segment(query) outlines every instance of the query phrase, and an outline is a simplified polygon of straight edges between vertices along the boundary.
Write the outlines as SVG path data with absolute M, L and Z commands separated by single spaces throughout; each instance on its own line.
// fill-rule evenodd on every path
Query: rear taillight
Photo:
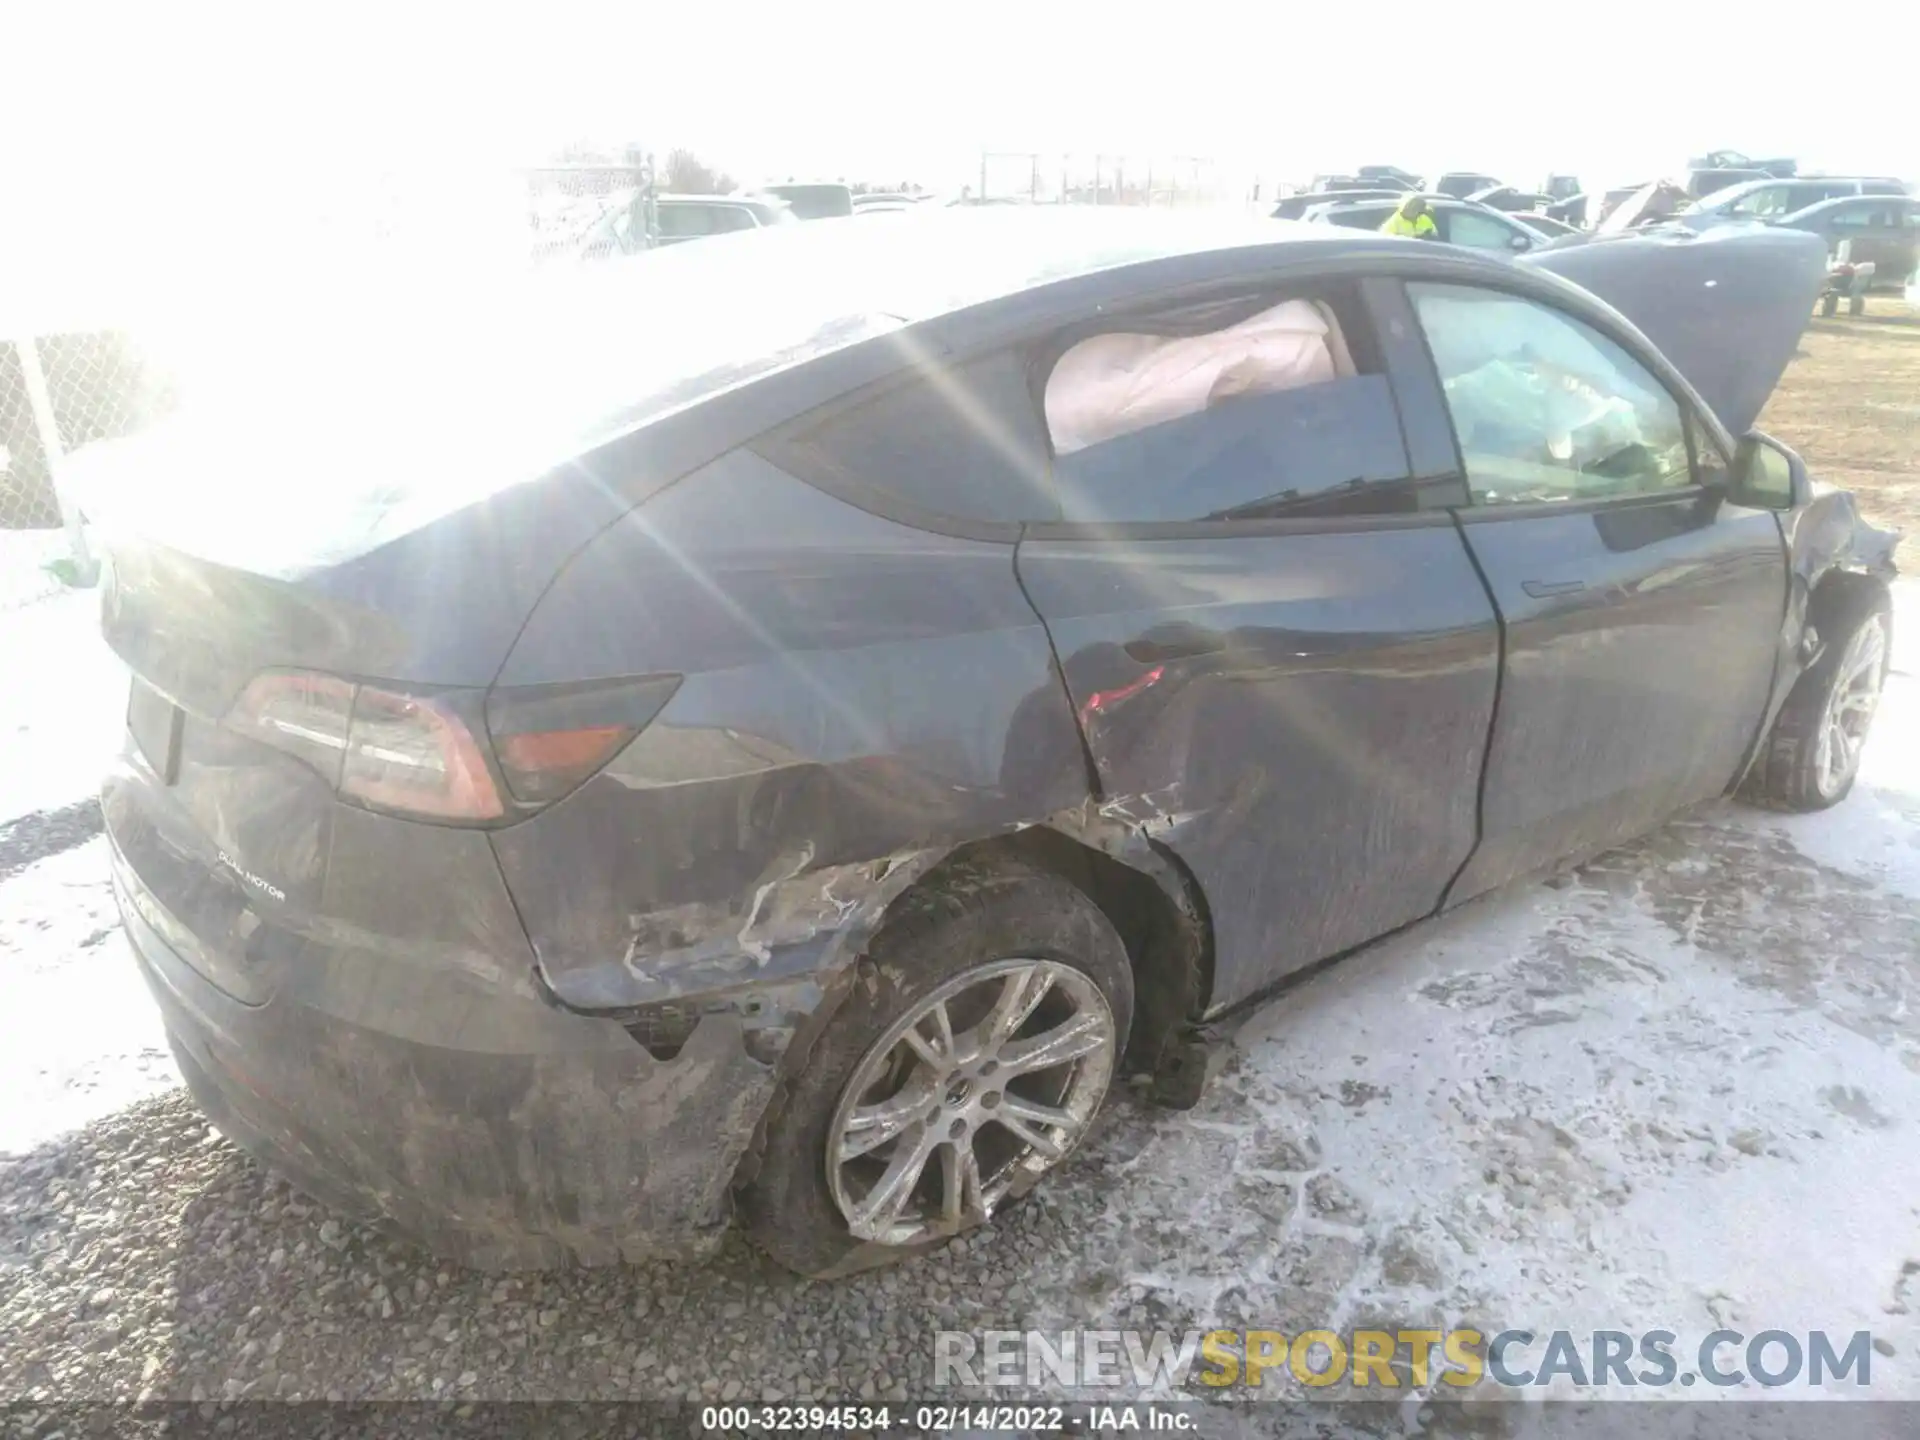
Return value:
M 339 785 L 340 794 L 376 809 L 433 819 L 483 821 L 501 818 L 505 809 L 483 752 L 465 721 L 447 701 L 413 697 L 361 684 L 357 691 Z
M 516 800 L 535 804 L 549 803 L 571 791 L 608 761 L 657 715 L 680 685 L 678 676 L 650 676 L 546 686 L 497 689 L 488 696 L 485 719 L 504 778 Z
M 315 673 L 282 671 L 262 674 L 251 683 L 226 717 L 226 725 L 296 757 L 318 772 L 342 797 L 368 808 L 413 818 L 470 823 L 505 820 L 561 798 L 598 770 L 653 718 L 678 686 L 678 677 L 656 677 L 498 690 L 487 696 L 472 690 L 417 695 Z
M 331 784 L 337 786 L 348 737 L 355 687 L 351 682 L 330 676 L 303 672 L 268 672 L 255 678 L 227 716 L 227 725 L 305 761 Z

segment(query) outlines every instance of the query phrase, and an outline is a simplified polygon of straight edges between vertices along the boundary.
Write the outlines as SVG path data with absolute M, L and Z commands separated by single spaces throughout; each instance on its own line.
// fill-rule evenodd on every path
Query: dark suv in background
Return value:
M 1909 191 L 1903 182 L 1893 177 L 1799 177 L 1788 179 L 1759 179 L 1720 190 L 1683 211 L 1678 218 L 1692 228 L 1744 221 L 1771 221 L 1826 200 L 1863 195 L 1905 196 Z

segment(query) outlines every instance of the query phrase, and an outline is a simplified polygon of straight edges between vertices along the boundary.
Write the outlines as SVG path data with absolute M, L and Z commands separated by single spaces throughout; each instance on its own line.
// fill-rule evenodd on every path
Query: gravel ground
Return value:
M 1920 573 L 1920 402 L 1920 311 L 1892 296 L 1876 295 L 1869 299 L 1867 316 L 1814 321 L 1803 338 L 1795 362 L 1761 419 L 1768 432 L 1788 439 L 1822 478 L 1854 491 L 1876 523 L 1905 532 L 1897 560 L 1905 575 Z
M 1920 945 L 1920 687 L 1913 670 L 1920 592 L 1902 587 L 1903 649 L 1858 792 L 1834 813 L 1793 819 L 1716 806 L 1579 871 L 1497 893 L 1323 973 L 1248 1023 L 1198 1111 L 1179 1116 L 1121 1101 L 1074 1165 L 996 1227 L 908 1268 L 829 1285 L 798 1282 L 735 1241 L 709 1266 L 494 1277 L 450 1267 L 309 1203 L 210 1131 L 180 1090 L 111 915 L 102 850 L 76 809 L 0 859 L 0 1079 L 12 1101 L 0 1122 L 0 1401 L 463 1398 L 926 1398 L 936 1329 L 1358 1325 L 1374 1320 L 1502 1326 L 1873 1330 L 1875 1397 L 1920 1396 L 1920 1146 L 1920 1005 L 1912 963 Z M 87 651 L 75 610 L 72 654 L 100 671 L 81 688 L 117 684 L 104 657 Z M 54 710 L 20 710 L 9 728 L 42 741 Z M 98 737 L 62 731 L 83 752 Z

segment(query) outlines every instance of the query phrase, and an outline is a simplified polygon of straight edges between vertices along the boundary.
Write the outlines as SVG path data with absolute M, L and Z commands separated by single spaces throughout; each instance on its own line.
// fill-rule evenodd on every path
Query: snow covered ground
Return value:
M 1538 1329 L 1873 1332 L 1873 1399 L 1920 1394 L 1920 593 L 1906 581 L 1897 601 L 1895 668 L 1855 795 L 1830 813 L 1792 818 L 1717 804 L 1577 871 L 1501 891 L 1320 973 L 1248 1022 L 1198 1110 L 1180 1115 L 1119 1102 L 1086 1152 L 996 1228 L 904 1271 L 827 1286 L 799 1284 L 735 1244 L 697 1278 L 665 1269 L 505 1281 L 451 1274 L 403 1244 L 333 1220 L 211 1138 L 178 1092 L 163 1038 L 116 931 L 90 790 L 120 728 L 124 678 L 95 635 L 93 596 L 72 594 L 0 615 L 9 677 L 0 699 L 0 1228 L 0 1395 L 447 1394 L 657 1395 L 926 1393 L 934 1329 L 1009 1326 L 1338 1328 L 1375 1320 Z
M 68 593 L 65 585 L 48 567 L 72 553 L 64 530 L 57 529 L 19 530 L 0 528 L 0 626 L 4 626 L 10 613 L 20 607 Z

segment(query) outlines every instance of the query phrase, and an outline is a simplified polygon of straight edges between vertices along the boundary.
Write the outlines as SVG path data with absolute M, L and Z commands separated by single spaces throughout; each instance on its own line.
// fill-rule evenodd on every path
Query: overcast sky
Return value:
M 21 0 L 9 16 L 0 151 L 15 192 L 58 176 L 93 195 L 165 195 L 193 171 L 278 178 L 329 161 L 350 167 L 455 154 L 477 161 L 532 158 L 573 137 L 694 147 L 747 182 L 800 173 L 955 183 L 978 170 L 980 150 L 1199 155 L 1246 175 L 1299 176 L 1378 160 L 1418 169 L 1485 168 L 1524 184 L 1561 169 L 1602 185 L 1640 178 L 1714 146 L 1799 155 L 1808 167 L 1920 173 L 1920 135 L 1911 94 L 1915 26 L 1905 6 L 1846 7 L 1868 43 L 1861 59 L 1836 46 L 1821 50 L 1817 11 L 1775 24 L 1680 0 L 1592 3 L 1262 4 L 1255 0 L 781 4 L 555 2 L 494 19 L 477 4 L 279 4 L 101 4 L 88 0 Z

